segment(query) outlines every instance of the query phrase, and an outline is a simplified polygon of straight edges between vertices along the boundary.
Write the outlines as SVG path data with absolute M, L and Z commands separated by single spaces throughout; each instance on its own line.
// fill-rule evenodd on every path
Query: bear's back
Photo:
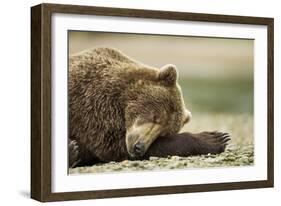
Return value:
M 103 47 L 99 48 L 96 48 L 84 51 L 81 52 L 76 54 L 69 57 L 69 66 L 70 72 L 82 72 L 86 70 L 97 70 L 95 71 L 103 70 L 103 73 L 107 71 L 103 69 L 112 69 L 115 67 L 116 69 L 121 68 L 125 65 L 133 67 L 138 67 L 138 62 L 134 61 L 121 52 L 114 49 Z M 110 71 L 113 72 L 115 71 Z
M 104 47 L 100 47 L 80 52 L 80 53 L 70 56 L 69 61 L 69 75 L 74 79 L 81 77 L 81 78 L 85 79 L 91 78 L 97 80 L 106 81 L 106 82 L 117 79 L 122 82 L 123 80 L 134 79 L 136 80 L 141 79 L 148 79 L 153 80 L 157 76 L 158 70 L 152 67 L 143 64 L 127 56 L 121 52 L 115 49 Z

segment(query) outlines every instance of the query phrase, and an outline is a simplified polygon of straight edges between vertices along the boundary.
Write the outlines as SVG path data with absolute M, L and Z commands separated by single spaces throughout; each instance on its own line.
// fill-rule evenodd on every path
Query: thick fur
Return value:
M 121 75 L 124 65 L 130 65 L 134 63 L 110 49 L 103 48 L 93 50 L 84 52 L 70 57 L 69 62 L 69 132 L 70 140 L 76 140 L 76 143 L 79 148 L 79 157 L 84 161 L 95 159 L 102 161 L 114 161 L 128 158 L 125 142 L 125 137 L 126 131 L 125 126 L 125 117 L 123 93 L 127 86 L 123 81 L 131 81 L 125 76 Z
M 180 139 L 180 135 L 175 135 L 190 118 L 184 104 L 180 88 L 177 82 L 177 69 L 172 65 L 167 65 L 160 69 L 150 67 L 133 60 L 120 52 L 116 50 L 108 48 L 98 48 L 80 53 L 69 58 L 69 147 L 69 166 L 88 165 L 98 162 L 120 161 L 132 158 L 132 152 L 130 152 L 136 142 L 142 141 L 146 142 L 146 156 L 150 154 L 152 155 L 161 156 L 177 154 L 176 150 L 183 155 L 205 153 L 212 149 L 204 143 L 200 143 L 193 138 L 199 136 L 186 133 L 183 136 L 187 138 Z M 147 127 L 151 127 L 155 130 L 153 135 L 147 135 L 152 141 L 147 141 L 141 132 L 154 130 Z M 174 141 L 170 137 L 175 137 Z M 174 152 L 171 148 L 175 148 Z M 206 149 L 203 149 L 203 144 Z

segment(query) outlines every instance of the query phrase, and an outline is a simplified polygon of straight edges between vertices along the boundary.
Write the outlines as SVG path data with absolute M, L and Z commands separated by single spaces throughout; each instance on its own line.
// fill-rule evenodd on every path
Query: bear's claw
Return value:
M 77 142 L 74 140 L 69 140 L 69 147 L 68 145 L 69 153 L 68 151 L 69 157 L 69 168 L 73 168 L 74 167 L 80 162 L 79 155 L 79 148 Z
M 203 132 L 196 134 L 196 136 L 198 143 L 201 146 L 198 146 L 197 151 L 202 154 L 212 153 L 213 154 L 217 154 L 223 152 L 231 139 L 229 133 L 226 133 L 214 131 L 212 132 Z

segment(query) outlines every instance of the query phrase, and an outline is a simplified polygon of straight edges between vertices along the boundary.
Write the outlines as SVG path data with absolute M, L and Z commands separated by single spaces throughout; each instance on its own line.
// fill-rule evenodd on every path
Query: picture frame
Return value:
M 213 191 L 243 189 L 260 188 L 273 187 L 274 183 L 274 77 L 273 65 L 274 57 L 274 20 L 271 18 L 209 14 L 179 12 L 115 8 L 71 5 L 49 4 L 40 4 L 31 8 L 31 198 L 43 202 L 102 198 L 168 194 Z M 54 41 L 53 36 L 54 26 L 54 22 L 52 18 L 55 14 L 60 14 L 82 16 L 86 18 L 91 18 L 89 16 L 126 18 L 129 22 L 138 19 L 143 19 L 147 22 L 153 19 L 160 20 L 167 20 L 171 24 L 176 21 L 197 23 L 207 23 L 237 25 L 238 24 L 246 27 L 250 25 L 266 27 L 266 37 L 265 41 L 267 45 L 265 53 L 267 54 L 266 61 L 267 91 L 266 89 L 267 101 L 267 109 L 266 129 L 267 135 L 266 140 L 267 144 L 265 148 L 266 152 L 266 178 L 261 180 L 249 180 L 212 183 L 189 184 L 139 187 L 105 189 L 59 192 L 51 190 L 55 179 L 53 175 L 54 164 L 52 161 L 52 157 L 59 154 L 52 154 L 52 133 L 52 122 L 54 118 L 52 111 L 52 91 L 61 85 L 53 85 L 53 78 L 52 62 L 56 58 L 52 52 Z

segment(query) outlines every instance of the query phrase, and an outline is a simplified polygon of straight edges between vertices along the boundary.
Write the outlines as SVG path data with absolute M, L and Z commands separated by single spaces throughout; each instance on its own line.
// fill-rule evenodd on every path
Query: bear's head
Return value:
M 181 89 L 177 82 L 178 74 L 176 67 L 170 64 L 163 67 L 158 71 L 153 79 L 145 80 L 147 79 L 140 79 L 134 83 L 133 96 L 127 103 L 125 111 L 126 131 L 126 144 L 127 150 L 131 157 L 136 158 L 143 156 L 149 147 L 156 138 L 166 135 L 178 133 L 183 126 L 191 119 L 191 113 L 186 109 L 182 95 Z

